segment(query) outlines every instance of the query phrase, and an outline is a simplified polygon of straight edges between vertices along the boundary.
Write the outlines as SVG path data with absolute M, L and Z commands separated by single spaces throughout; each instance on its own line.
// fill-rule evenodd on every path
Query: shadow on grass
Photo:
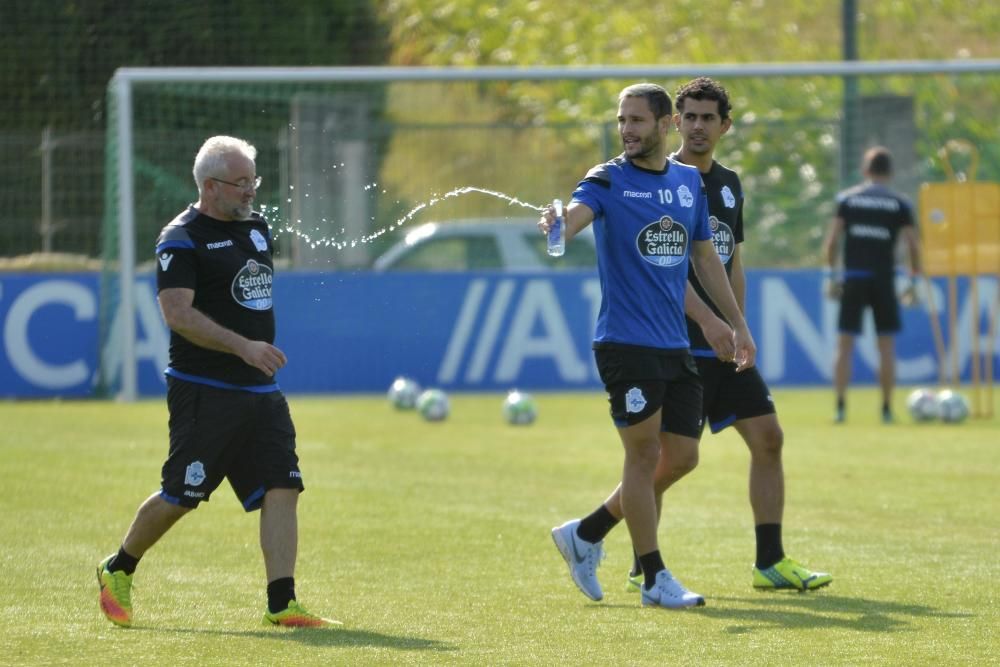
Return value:
M 183 634 L 267 639 L 294 642 L 309 646 L 320 647 L 379 647 L 404 650 L 456 651 L 457 647 L 437 640 L 414 637 L 384 634 L 372 631 L 339 628 L 281 629 L 277 628 L 254 630 L 223 630 L 175 627 L 140 627 L 133 627 L 132 631 L 138 630 L 169 634 Z
M 712 618 L 737 622 L 725 629 L 730 633 L 737 634 L 775 628 L 841 628 L 866 632 L 895 632 L 908 630 L 915 618 L 972 618 L 975 614 L 947 611 L 924 605 L 830 595 L 821 591 L 805 594 L 796 592 L 760 593 L 745 597 L 714 598 L 708 599 L 708 606 L 692 610 L 696 613 Z

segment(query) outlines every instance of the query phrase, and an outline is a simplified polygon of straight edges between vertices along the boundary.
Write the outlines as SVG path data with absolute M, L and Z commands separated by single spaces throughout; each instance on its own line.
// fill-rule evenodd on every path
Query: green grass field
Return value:
M 906 390 L 898 392 L 900 424 L 881 426 L 872 390 L 852 391 L 850 424 L 832 426 L 830 390 L 781 390 L 775 394 L 786 435 L 787 503 L 784 534 L 788 554 L 836 577 L 831 587 L 811 594 L 754 592 L 749 583 L 754 546 L 751 515 L 746 496 L 747 451 L 732 430 L 703 439 L 700 468 L 667 494 L 660 536 L 666 562 L 685 584 L 706 596 L 706 607 L 678 612 L 644 609 L 623 585 L 632 554 L 624 525 L 606 540 L 608 556 L 599 572 L 606 593 L 603 603 L 589 602 L 572 584 L 548 533 L 553 525 L 591 511 L 614 486 L 622 455 L 601 394 L 539 394 L 540 420 L 531 427 L 509 427 L 500 420 L 500 395 L 452 395 L 452 418 L 436 425 L 390 408 L 382 398 L 290 398 L 307 490 L 300 502 L 299 598 L 312 610 L 344 621 L 336 631 L 289 631 L 259 626 L 265 599 L 256 515 L 245 516 L 226 484 L 146 555 L 134 580 L 135 628 L 125 631 L 106 622 L 98 609 L 95 564 L 117 547 L 138 504 L 158 487 L 160 465 L 166 451 L 166 408 L 160 399 L 132 405 L 95 402 L 0 402 L 3 424 L 0 475 L 0 551 L 4 568 L 0 665 L 219 665 L 440 664 L 979 665 L 998 662 L 1000 419 L 955 425 L 910 425 L 902 406 Z

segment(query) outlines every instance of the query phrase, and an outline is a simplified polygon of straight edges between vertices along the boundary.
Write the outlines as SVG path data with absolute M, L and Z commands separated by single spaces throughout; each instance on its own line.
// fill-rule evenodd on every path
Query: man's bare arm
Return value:
M 233 354 L 239 357 L 246 363 L 257 368 L 270 376 L 287 363 L 287 359 L 281 350 L 264 341 L 252 341 L 217 323 L 193 306 L 195 290 L 183 288 L 170 288 L 159 291 L 158 299 L 164 319 L 168 327 L 194 344 L 204 348 Z

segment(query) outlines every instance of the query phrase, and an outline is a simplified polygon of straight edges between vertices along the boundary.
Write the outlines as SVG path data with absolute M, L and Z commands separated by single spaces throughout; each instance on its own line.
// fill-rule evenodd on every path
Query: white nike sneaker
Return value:
M 658 573 L 653 588 L 648 590 L 643 586 L 641 592 L 641 600 L 642 606 L 651 606 L 675 609 L 705 605 L 704 596 L 689 591 L 677 580 L 673 576 L 669 570 L 665 569 Z
M 552 537 L 558 549 L 568 566 L 572 579 L 579 589 L 589 598 L 595 601 L 603 599 L 603 592 L 596 576 L 596 570 L 604 556 L 603 541 L 594 544 L 583 540 L 577 536 L 577 528 L 580 523 L 580 519 L 574 519 L 552 529 Z

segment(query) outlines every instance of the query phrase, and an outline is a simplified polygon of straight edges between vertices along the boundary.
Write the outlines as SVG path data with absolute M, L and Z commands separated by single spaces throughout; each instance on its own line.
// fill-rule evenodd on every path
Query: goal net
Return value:
M 109 113 L 105 144 L 100 388 L 106 393 L 135 398 L 137 354 L 137 329 L 143 326 L 142 313 L 137 313 L 135 289 L 147 289 L 157 232 L 198 195 L 191 172 L 194 155 L 207 137 L 221 133 L 245 138 L 258 148 L 257 171 L 264 178 L 256 201 L 271 223 L 277 262 L 285 269 L 322 272 L 363 271 L 409 228 L 428 221 L 537 217 L 537 209 L 557 196 L 565 199 L 588 168 L 621 152 L 615 117 L 617 93 L 626 85 L 645 80 L 661 83 L 670 92 L 694 76 L 711 75 L 726 85 L 732 98 L 734 125 L 717 150 L 718 159 L 740 173 L 747 196 L 745 218 L 753 227 L 744 255 L 749 266 L 817 266 L 821 239 L 833 210 L 833 195 L 857 176 L 861 152 L 874 143 L 888 145 L 897 159 L 896 185 L 915 199 L 920 182 L 945 180 L 936 152 L 948 139 L 961 138 L 980 144 L 979 179 L 1000 181 L 1000 144 L 993 141 L 994 111 L 1000 101 L 1000 65 L 969 63 L 878 63 L 684 67 L 464 69 L 404 68 L 121 69 L 109 85 Z

